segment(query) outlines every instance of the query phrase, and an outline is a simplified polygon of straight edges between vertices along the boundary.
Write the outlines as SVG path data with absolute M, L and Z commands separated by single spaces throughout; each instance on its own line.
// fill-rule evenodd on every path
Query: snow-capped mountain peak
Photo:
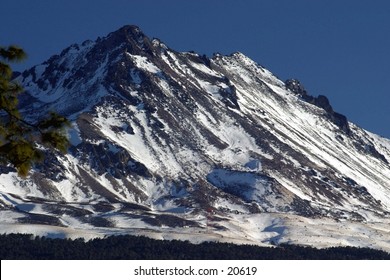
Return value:
M 388 230 L 387 221 L 390 211 L 390 141 L 359 128 L 334 110 L 325 96 L 312 97 L 297 80 L 281 81 L 269 71 L 239 52 L 227 56 L 218 54 L 211 58 L 190 52 L 176 52 L 158 39 L 149 39 L 137 26 L 126 26 L 102 38 L 70 46 L 61 53 L 21 74 L 18 78 L 26 89 L 21 108 L 28 118 L 36 119 L 52 109 L 67 116 L 74 124 L 69 133 L 72 146 L 67 155 L 48 153 L 46 161 L 35 168 L 27 180 L 19 179 L 11 168 L 3 168 L 0 177 L 0 214 L 3 218 L 4 231 L 29 231 L 22 225 L 28 223 L 38 233 L 54 231 L 61 232 L 64 236 L 115 233 L 141 233 L 155 237 L 212 240 L 223 238 L 227 241 L 267 244 L 271 242 L 293 242 L 318 245 L 348 244 L 387 248 L 380 236 Z M 378 239 L 377 244 L 369 244 L 369 239 L 359 240 L 363 232 Z M 322 239 L 312 240 L 311 235 L 322 228 Z M 337 231 L 333 238 L 328 235 L 329 231 Z M 348 226 L 358 230 L 349 232 Z

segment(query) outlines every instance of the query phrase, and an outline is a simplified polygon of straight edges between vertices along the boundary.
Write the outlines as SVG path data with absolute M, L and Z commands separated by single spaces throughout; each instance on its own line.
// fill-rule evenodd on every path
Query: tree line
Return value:
M 384 251 L 367 248 L 345 247 L 335 247 L 320 249 L 311 247 L 288 244 L 284 244 L 273 247 L 263 247 L 251 245 L 239 245 L 227 243 L 207 242 L 199 244 L 193 244 L 187 241 L 169 240 L 157 240 L 139 236 L 123 235 L 92 239 L 87 241 L 83 239 L 55 239 L 27 234 L 11 234 L 7 235 L 0 235 L 0 256 L 1 260 L 10 259 L 29 259 L 46 260 L 50 259 L 63 260 L 116 260 L 121 259 L 144 260 L 201 260 L 205 259 L 216 260 L 332 260 L 378 260 L 382 259 L 390 260 L 390 254 Z

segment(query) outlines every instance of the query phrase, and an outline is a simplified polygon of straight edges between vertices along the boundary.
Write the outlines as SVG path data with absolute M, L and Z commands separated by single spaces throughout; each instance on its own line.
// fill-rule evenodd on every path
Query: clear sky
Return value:
M 189 0 L 35 0 L 1 0 L 0 11 L 0 45 L 16 44 L 24 48 L 30 57 L 22 65 L 14 65 L 15 69 L 20 70 L 42 62 L 73 43 L 80 43 L 87 39 L 95 39 L 128 24 L 138 25 L 149 37 L 159 38 L 171 48 L 180 51 L 193 51 L 210 56 L 217 52 L 224 54 L 240 51 L 271 71 L 282 80 L 289 78 L 298 78 L 311 95 L 326 95 L 330 100 L 335 110 L 347 116 L 351 121 L 368 130 L 390 138 L 390 1 L 385 0 Z

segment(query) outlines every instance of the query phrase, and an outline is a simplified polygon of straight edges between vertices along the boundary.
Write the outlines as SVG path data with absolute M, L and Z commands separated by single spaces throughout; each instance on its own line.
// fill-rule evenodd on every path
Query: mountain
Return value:
M 17 78 L 26 90 L 21 101 L 21 110 L 28 119 L 36 120 L 53 110 L 68 117 L 73 125 L 68 132 L 72 144 L 67 155 L 45 150 L 46 160 L 37 165 L 26 180 L 19 178 L 12 167 L 2 166 L 0 170 L 0 216 L 1 232 L 31 232 L 42 235 L 62 237 L 90 237 L 114 234 L 138 234 L 160 239 L 183 239 L 197 242 L 208 240 L 266 245 L 277 243 L 307 244 L 319 247 L 341 245 L 361 246 L 390 250 L 388 239 L 390 228 L 390 141 L 356 126 L 334 110 L 325 96 L 312 97 L 297 79 L 281 81 L 269 71 L 239 52 L 226 56 L 218 53 L 211 58 L 191 52 L 176 52 L 157 39 L 150 39 L 136 26 L 126 26 L 102 38 L 73 45 L 43 63 L 21 73 Z

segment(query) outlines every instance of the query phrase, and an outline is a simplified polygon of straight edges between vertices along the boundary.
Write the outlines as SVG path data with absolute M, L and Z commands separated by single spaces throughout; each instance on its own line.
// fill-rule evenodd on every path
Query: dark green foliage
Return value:
M 0 164 L 6 164 L 11 163 L 17 170 L 20 176 L 27 176 L 32 164 L 43 159 L 43 155 L 38 148 L 38 144 L 53 148 L 65 152 L 68 146 L 68 140 L 65 133 L 64 128 L 69 125 L 67 119 L 55 113 L 51 113 L 47 118 L 36 123 L 29 123 L 21 115 L 18 109 L 18 95 L 24 90 L 19 84 L 12 80 L 12 69 L 8 63 L 22 60 L 26 55 L 22 49 L 14 46 L 7 47 L 9 48 L 0 47 Z
M 145 237 L 129 236 L 112 236 L 102 239 L 94 239 L 86 242 L 82 239 L 71 240 L 67 239 L 53 239 L 25 234 L 11 234 L 9 235 L 0 235 L 0 259 L 7 259 L 96 259 L 139 259 L 143 260 L 150 259 L 188 259 L 192 260 L 209 259 L 225 260 L 230 259 L 267 260 L 271 259 L 290 260 L 298 259 L 303 260 L 350 260 L 365 259 L 369 260 L 390 259 L 390 254 L 382 251 L 366 248 L 344 247 L 335 247 L 324 249 L 319 249 L 294 245 L 283 245 L 273 248 L 248 245 L 236 245 L 232 244 L 207 242 L 195 245 L 185 241 L 166 241 L 156 240 Z

